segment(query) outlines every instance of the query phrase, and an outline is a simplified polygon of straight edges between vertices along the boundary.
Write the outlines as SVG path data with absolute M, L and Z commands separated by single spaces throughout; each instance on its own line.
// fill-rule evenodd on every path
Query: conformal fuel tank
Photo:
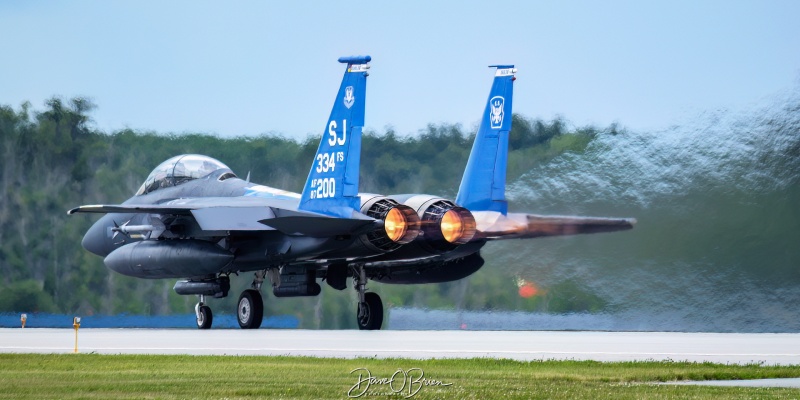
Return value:
M 141 278 L 184 278 L 208 275 L 218 272 L 232 261 L 234 257 L 232 253 L 210 242 L 197 240 L 146 240 L 127 244 L 111 252 L 104 260 L 105 265 L 110 269 L 121 274 Z

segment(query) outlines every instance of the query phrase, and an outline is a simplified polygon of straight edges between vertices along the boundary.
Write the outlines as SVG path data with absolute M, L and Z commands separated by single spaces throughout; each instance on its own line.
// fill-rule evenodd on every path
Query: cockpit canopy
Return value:
M 176 186 L 189 181 L 207 176 L 211 173 L 220 169 L 229 169 L 226 165 L 217 160 L 206 156 L 193 154 L 184 154 L 166 160 L 154 169 L 135 195 L 141 195 L 146 194 L 161 188 Z

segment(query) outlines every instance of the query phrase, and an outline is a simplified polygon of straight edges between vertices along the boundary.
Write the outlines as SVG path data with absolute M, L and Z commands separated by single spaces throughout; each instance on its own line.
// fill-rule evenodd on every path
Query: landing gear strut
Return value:
M 366 275 L 363 266 L 357 266 L 356 271 L 355 288 L 358 292 L 359 302 L 357 312 L 357 322 L 360 330 L 380 330 L 383 320 L 383 306 L 379 294 L 372 292 L 366 292 Z
M 252 289 L 248 289 L 242 292 L 239 298 L 237 309 L 237 318 L 239 325 L 242 329 L 256 329 L 260 328 L 263 318 L 263 302 L 260 289 L 266 274 L 266 270 L 255 272 L 255 277 L 252 285 Z
M 199 295 L 199 301 L 195 308 L 196 317 L 196 321 L 198 329 L 209 329 L 212 325 L 213 319 L 213 315 L 210 307 L 204 304 L 205 302 L 205 295 Z

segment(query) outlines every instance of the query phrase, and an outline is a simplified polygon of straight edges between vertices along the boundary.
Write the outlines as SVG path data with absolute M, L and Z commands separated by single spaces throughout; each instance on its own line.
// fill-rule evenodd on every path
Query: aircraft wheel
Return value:
M 212 325 L 213 319 L 213 315 L 210 307 L 205 305 L 199 307 L 197 312 L 196 321 L 198 329 L 210 329 Z
M 359 302 L 357 318 L 358 325 L 360 330 L 377 330 L 381 329 L 383 318 L 383 306 L 379 294 L 372 292 L 368 292 L 364 294 L 364 302 L 360 303 Z
M 239 299 L 237 310 L 237 317 L 239 325 L 243 329 L 258 329 L 261 325 L 263 317 L 263 301 L 259 291 L 253 289 L 249 289 L 242 292 Z

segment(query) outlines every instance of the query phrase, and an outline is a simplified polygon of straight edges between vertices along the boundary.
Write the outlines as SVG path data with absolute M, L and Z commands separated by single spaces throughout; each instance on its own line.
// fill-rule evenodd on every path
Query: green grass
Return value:
M 523 362 L 489 359 L 453 360 L 361 359 L 328 359 L 296 357 L 226 356 L 165 356 L 72 354 L 50 355 L 26 354 L 0 354 L 0 399 L 78 399 L 141 398 L 188 399 L 295 398 L 312 399 L 347 398 L 347 392 L 357 382 L 358 372 L 351 374 L 354 369 L 366 367 L 375 378 L 388 378 L 399 369 L 421 368 L 427 378 L 453 384 L 452 386 L 423 386 L 412 399 L 453 398 L 493 399 L 497 398 L 526 399 L 530 398 L 565 399 L 714 398 L 800 398 L 800 389 L 678 386 L 651 384 L 666 381 L 800 377 L 800 366 L 725 365 L 706 363 L 664 362 L 639 362 L 605 363 L 586 361 L 543 361 Z M 408 395 L 408 383 L 402 394 L 391 395 L 387 386 L 373 384 L 362 398 L 403 398 Z M 403 384 L 399 377 L 395 387 Z

